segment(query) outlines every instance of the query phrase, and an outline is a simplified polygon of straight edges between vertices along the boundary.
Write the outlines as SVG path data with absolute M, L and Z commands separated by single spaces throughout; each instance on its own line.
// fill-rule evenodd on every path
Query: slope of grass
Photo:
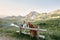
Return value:
M 56 19 L 55 19 L 44 21 L 40 21 L 32 23 L 37 26 L 38 26 L 39 24 L 40 28 L 47 29 L 47 32 L 45 33 L 41 33 L 46 36 L 46 39 L 44 40 L 60 40 L 60 18 Z
M 16 32 L 17 27 L 16 29 L 15 27 L 13 28 L 8 28 L 10 29 L 4 28 L 0 28 L 0 37 L 4 36 L 5 37 L 15 38 L 17 40 L 36 40 L 36 38 L 32 38 L 30 35 L 22 34 L 23 33 L 20 34 Z
M 9 38 L 7 37 L 14 38 L 17 40 L 34 40 L 36 38 L 33 38 L 28 35 L 20 34 L 15 31 L 19 30 L 20 29 L 12 26 L 10 26 L 12 27 L 8 26 L 7 27 L 3 25 L 1 26 L 0 27 L 0 35 L 1 39 L 3 37 Z M 0 21 L 0 26 L 1 24 L 5 24 L 7 23 L 1 20 Z M 2 28 L 2 26 L 3 26 L 3 27 Z
M 45 40 L 60 40 L 60 18 L 56 19 L 55 19 L 44 21 L 38 21 L 33 23 L 36 27 L 39 26 L 41 27 L 39 28 L 47 29 L 47 32 L 41 32 L 41 34 L 46 36 Z M 18 40 L 35 40 L 35 38 L 33 38 L 28 35 L 27 35 L 16 33 L 17 30 L 19 30 L 19 28 L 11 27 L 0 27 L 0 36 L 9 36 L 13 38 L 13 37 L 16 38 L 18 39 L 16 40 L 20 39 Z M 3 24 L 1 21 L 0 24 L 2 23 L 3 25 L 4 21 Z

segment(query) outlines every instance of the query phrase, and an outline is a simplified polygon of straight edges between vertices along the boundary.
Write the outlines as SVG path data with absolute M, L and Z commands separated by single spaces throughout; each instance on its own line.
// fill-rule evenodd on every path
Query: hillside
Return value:
M 30 13 L 25 16 L 19 16 L 21 15 L 17 16 L 9 16 L 2 18 L 5 20 L 16 20 L 21 21 L 25 20 L 30 21 L 36 21 L 43 20 L 47 20 L 56 18 L 60 18 L 60 10 L 58 8 L 57 10 L 53 10 L 53 11 L 46 13 L 41 12 L 43 13 L 39 13 L 35 11 L 30 12 Z
M 41 29 L 47 29 L 47 32 L 46 33 L 43 33 L 46 36 L 46 40 L 60 40 L 60 18 L 57 18 L 57 19 L 46 20 L 46 21 L 37 21 L 33 23 L 35 26 L 39 26 L 39 28 L 41 28 Z M 42 33 L 41 34 L 42 34 Z
M 36 21 L 41 20 L 48 20 L 58 18 L 60 18 L 60 10 L 58 10 L 60 9 L 56 10 L 46 13 L 42 13 L 42 15 L 39 15 L 37 18 L 36 16 Z
M 53 17 L 60 16 L 60 10 L 58 9 L 56 10 L 55 10 L 51 12 L 48 13 L 52 16 L 50 17 Z
M 25 19 L 29 21 L 34 21 L 36 17 L 40 15 L 38 12 L 34 11 L 31 12 L 25 16 Z

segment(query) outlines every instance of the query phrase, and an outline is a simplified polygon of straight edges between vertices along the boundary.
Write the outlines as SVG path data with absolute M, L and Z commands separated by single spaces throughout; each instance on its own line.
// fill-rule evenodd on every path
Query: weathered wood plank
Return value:
M 46 32 L 47 30 L 46 29 L 42 29 L 34 28 L 23 28 L 22 26 L 22 29 L 34 30 L 39 31 Z

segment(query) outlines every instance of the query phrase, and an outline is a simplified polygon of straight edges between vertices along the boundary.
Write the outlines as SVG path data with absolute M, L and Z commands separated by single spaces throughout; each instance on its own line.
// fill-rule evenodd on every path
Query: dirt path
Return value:
M 10 37 L 0 36 L 0 40 L 18 40 L 20 39 Z
M 19 39 L 15 37 L 11 37 L 6 34 L 5 36 L 5 33 L 1 33 L 0 31 L 0 40 L 19 40 Z

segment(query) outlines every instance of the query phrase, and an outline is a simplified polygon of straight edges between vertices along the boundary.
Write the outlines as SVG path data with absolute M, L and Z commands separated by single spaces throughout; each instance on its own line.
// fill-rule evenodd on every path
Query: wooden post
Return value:
M 22 25 L 20 25 L 19 27 L 19 31 L 21 35 L 22 30 L 21 26 L 22 28 Z
M 21 34 L 21 27 L 19 25 L 19 34 Z

